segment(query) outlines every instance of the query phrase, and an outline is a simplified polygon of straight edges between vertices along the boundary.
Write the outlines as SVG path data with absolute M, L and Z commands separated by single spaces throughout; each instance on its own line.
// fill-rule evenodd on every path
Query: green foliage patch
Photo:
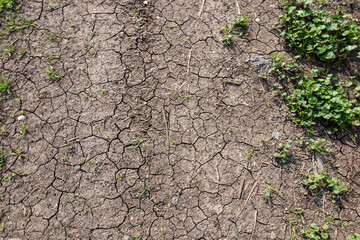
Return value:
M 322 119 L 330 122 L 343 129 L 344 129 L 352 125 L 356 126 L 360 126 L 360 106 L 356 99 L 350 99 L 348 92 L 344 90 L 343 85 L 331 74 L 327 74 L 323 71 L 318 69 L 312 69 L 312 77 L 305 76 L 298 82 L 295 89 L 291 95 L 283 94 L 283 97 L 286 101 L 291 113 L 295 118 L 295 122 L 299 123 L 303 126 L 310 127 L 314 125 L 317 119 Z
M 297 53 L 308 58 L 313 55 L 322 61 L 332 61 L 345 58 L 349 53 L 359 47 L 359 31 L 360 27 L 353 22 L 349 17 L 351 15 L 341 14 L 342 13 L 332 15 L 328 12 L 320 9 L 320 6 L 313 5 L 311 0 L 305 0 L 301 1 L 291 0 L 283 4 L 285 13 L 279 17 L 281 20 L 280 25 L 283 30 L 281 34 L 285 39 L 288 46 L 295 49 Z
M 329 174 L 327 172 L 323 171 L 321 173 L 317 174 L 313 174 L 307 177 L 308 178 L 302 181 L 302 182 L 307 188 L 307 192 L 306 190 L 305 194 L 311 193 L 317 195 L 320 191 L 324 190 L 328 190 L 332 193 L 332 197 L 335 198 L 348 192 L 349 191 L 348 186 L 347 184 L 341 181 L 340 181 L 335 177 L 330 178 Z
M 14 10 L 16 8 L 17 4 L 18 3 L 14 0 L 0 0 L 0 13 L 1 13 L 6 9 L 10 10 Z

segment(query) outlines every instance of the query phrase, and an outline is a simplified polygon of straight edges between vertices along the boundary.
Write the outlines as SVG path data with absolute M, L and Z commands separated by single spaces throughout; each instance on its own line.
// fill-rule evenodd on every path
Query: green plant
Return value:
M 301 233 L 306 240 L 314 240 L 329 239 L 329 236 L 327 232 L 328 231 L 328 227 L 326 224 L 322 227 L 318 227 L 315 223 L 311 223 L 310 225 L 310 229 L 309 230 L 305 229 L 303 229 L 302 228 Z
M 279 190 L 278 190 L 274 187 L 270 185 L 266 187 L 266 191 L 263 195 L 263 200 L 264 198 L 266 204 L 267 202 L 268 204 L 269 200 L 271 200 L 271 194 L 278 194 L 279 192 Z
M 5 157 L 6 157 L 3 153 L 3 152 L 0 148 L 0 170 L 1 170 L 3 166 L 5 161 Z
M 253 146 L 251 152 L 245 152 L 245 154 L 248 158 L 248 162 L 251 163 L 251 161 L 254 156 L 254 148 Z
M 301 208 L 297 208 L 294 210 L 290 210 L 290 212 L 299 216 L 300 216 L 300 218 L 302 222 L 302 224 L 305 224 L 305 221 L 303 213 L 304 209 L 303 208 L 299 209 Z
M 169 141 L 169 146 L 172 148 L 176 148 L 176 145 L 174 140 L 170 138 Z
M 21 58 L 22 60 L 25 55 L 27 51 L 25 48 L 23 48 L 16 54 L 18 55 L 17 58 L 20 62 Z
M 295 49 L 297 53 L 308 58 L 313 55 L 323 61 L 332 61 L 338 59 L 342 59 L 346 57 L 348 53 L 359 47 L 359 26 L 356 25 L 355 22 L 349 19 L 349 15 L 345 15 L 340 12 L 332 15 L 328 12 L 320 9 L 322 6 L 317 6 L 310 0 L 303 0 L 301 1 L 288 1 L 284 4 L 284 14 L 279 16 L 281 20 L 280 25 L 283 30 L 281 34 L 285 39 L 288 46 Z
M 46 37 L 45 39 L 49 41 L 51 41 L 55 40 L 56 37 L 55 37 L 54 33 L 50 32 Z
M 147 184 L 144 188 L 139 190 L 138 200 L 139 198 L 139 200 L 143 197 L 146 192 L 150 191 L 150 189 Z
M 139 138 L 133 137 L 131 140 L 131 142 L 134 142 L 136 144 L 135 149 L 138 149 L 141 144 L 141 147 L 142 145 L 144 152 L 147 148 L 145 144 L 145 140 L 143 140 Z
M 274 153 L 273 156 L 282 163 L 286 163 L 288 160 L 292 155 L 289 151 L 289 150 L 291 147 L 291 145 L 289 144 L 284 144 L 286 145 L 280 144 L 279 144 L 277 148 L 279 152 Z
M 58 74 L 56 70 L 50 66 L 48 69 L 47 71 L 46 69 L 46 74 L 47 74 L 50 81 L 55 81 L 59 80 L 62 76 Z
M 35 130 L 32 130 L 34 129 L 29 128 L 27 123 L 26 123 L 22 126 L 21 130 L 20 137 L 25 137 L 26 135 L 27 134 Z
M 19 152 L 15 150 L 13 151 L 15 152 L 11 152 L 10 155 L 12 156 L 16 156 L 16 158 L 20 159 L 20 160 L 24 158 L 26 155 L 23 153 Z
M 348 238 L 348 240 L 360 240 L 360 234 L 356 233 L 354 235 L 350 235 L 346 238 Z
M 58 3 L 54 1 L 49 0 L 47 4 L 47 6 L 49 10 L 49 11 L 53 11 L 54 10 L 58 7 Z
M 0 13 L 2 13 L 5 9 L 10 10 L 15 10 L 16 6 L 17 6 L 17 2 L 14 0 L 0 0 Z
M 2 33 L 20 32 L 25 29 L 31 27 L 35 27 L 36 25 L 32 22 L 20 17 L 14 13 L 9 13 L 4 20 L 2 26 L 4 26 Z
M 5 47 L 5 51 L 2 53 L 8 55 L 8 57 L 11 57 L 14 51 L 15 51 L 15 47 L 11 45 Z
M 0 124 L 0 136 L 4 136 L 6 133 L 5 126 L 1 126 Z
M 285 60 L 283 56 L 278 54 L 277 56 L 276 54 L 271 56 L 273 62 L 273 66 L 269 71 L 269 73 L 273 73 L 277 78 L 280 81 L 286 80 L 288 79 L 297 81 L 297 80 L 302 78 L 304 74 L 300 71 L 302 67 L 303 66 L 295 61 L 301 56 L 297 56 L 293 58 L 289 58 Z
M 332 193 L 332 197 L 335 198 L 348 192 L 349 191 L 348 186 L 349 185 L 345 183 L 341 181 L 340 181 L 335 177 L 330 178 L 328 173 L 324 171 L 320 172 L 322 173 L 316 174 L 312 174 L 302 181 L 302 185 L 303 184 L 306 186 L 307 190 L 306 189 L 305 194 L 312 193 L 316 195 L 321 191 L 326 190 L 330 191 Z
M 318 152 L 324 154 L 324 153 L 328 153 L 332 152 L 332 149 L 328 147 L 331 146 L 331 142 L 324 139 L 319 139 L 315 140 L 311 138 L 306 141 L 305 140 L 305 145 L 306 145 L 308 150 L 312 152 Z
M 243 36 L 245 31 L 249 26 L 249 19 L 247 14 L 243 15 L 245 16 L 240 16 L 239 18 L 234 20 L 231 22 L 231 25 L 228 29 L 227 27 L 219 29 L 223 32 L 225 32 L 225 36 L 219 41 L 228 45 L 233 45 L 234 43 L 232 39 L 235 36 L 239 37 Z
M 5 78 L 3 77 L 4 76 L 0 77 L 0 96 L 5 93 L 6 94 L 11 94 L 11 86 L 9 81 L 9 77 Z
M 341 129 L 345 129 L 351 125 L 360 126 L 360 108 L 359 104 L 355 99 L 351 100 L 349 99 L 349 95 L 343 88 L 342 84 L 338 82 L 336 78 L 331 74 L 325 74 L 322 70 L 316 69 L 312 69 L 312 77 L 305 76 L 299 80 L 295 89 L 291 95 L 283 93 L 282 96 L 290 110 L 291 115 L 295 117 L 294 121 L 305 127 L 310 127 L 314 125 L 316 120 L 321 119 L 332 123 Z

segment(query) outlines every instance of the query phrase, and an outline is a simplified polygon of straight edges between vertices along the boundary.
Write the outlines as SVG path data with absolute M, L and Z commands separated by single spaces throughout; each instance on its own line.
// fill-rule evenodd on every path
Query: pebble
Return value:
M 256 17 L 255 22 L 260 22 L 261 21 L 258 17 L 257 19 Z
M 276 239 L 276 234 L 272 231 L 270 235 L 270 239 Z
M 17 117 L 17 120 L 20 121 L 25 120 L 26 117 L 23 115 L 21 115 Z
M 178 204 L 179 198 L 180 197 L 174 196 L 172 199 L 172 204 L 175 206 Z
M 253 55 L 250 60 L 254 66 L 255 66 L 262 71 L 267 72 L 269 71 L 272 65 L 272 62 L 268 56 Z
M 148 1 L 146 1 L 142 2 L 146 5 L 148 4 Z
M 280 138 L 280 133 L 276 130 L 274 130 L 272 134 L 272 138 L 275 140 L 279 140 Z
M 74 165 L 73 172 L 74 174 L 78 173 L 80 170 L 80 165 L 76 165 L 75 167 Z

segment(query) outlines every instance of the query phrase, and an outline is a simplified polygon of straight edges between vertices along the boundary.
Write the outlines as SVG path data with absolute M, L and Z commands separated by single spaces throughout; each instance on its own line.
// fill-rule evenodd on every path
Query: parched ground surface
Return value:
M 5 126 L 6 134 L 1 137 L 1 146 L 7 157 L 2 171 L 0 211 L 0 239 L 290 239 L 297 224 L 298 230 L 314 222 L 321 225 L 330 219 L 334 224 L 330 234 L 333 239 L 345 239 L 350 234 L 360 230 L 360 217 L 359 194 L 360 177 L 359 138 L 354 143 L 347 134 L 332 137 L 334 153 L 324 159 L 324 167 L 333 175 L 350 184 L 351 192 L 336 205 L 325 195 L 318 198 L 304 196 L 301 181 L 313 168 L 313 160 L 299 144 L 299 138 L 305 134 L 287 117 L 284 104 L 272 95 L 272 82 L 261 81 L 259 77 L 269 67 L 267 57 L 284 49 L 277 30 L 273 30 L 280 12 L 277 2 L 272 0 L 246 1 L 151 0 L 145 5 L 143 1 L 77 0 L 63 0 L 50 9 L 48 1 L 24 1 L 19 12 L 28 19 L 35 20 L 36 27 L 26 29 L 19 40 L 15 33 L 2 40 L 2 49 L 11 43 L 18 49 L 28 49 L 23 59 L 5 54 L 1 56 L 1 73 L 12 81 L 12 94 L 2 98 L 1 125 Z M 242 39 L 237 39 L 234 47 L 226 47 L 217 41 L 223 36 L 220 30 L 240 15 L 247 11 L 250 19 L 249 35 Z M 294 157 L 290 163 L 284 166 L 278 164 L 272 157 L 278 143 L 291 143 Z M 63 77 L 56 81 L 50 81 L 46 73 L 51 68 Z M 305 225 L 301 226 L 301 218 L 289 210 L 304 208 Z M 270 186 L 278 190 L 267 203 L 263 198 Z

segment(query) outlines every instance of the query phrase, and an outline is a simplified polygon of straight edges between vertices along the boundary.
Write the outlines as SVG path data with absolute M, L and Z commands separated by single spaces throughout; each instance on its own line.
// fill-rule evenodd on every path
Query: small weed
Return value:
M 0 201 L 3 201 L 5 198 L 5 194 L 4 193 L 0 193 Z
M 286 145 L 280 144 L 279 144 L 278 148 L 277 146 L 278 152 L 274 153 L 273 156 L 282 163 L 286 163 L 288 160 L 292 155 L 289 150 L 291 147 L 291 145 L 289 144 L 284 144 Z
M 141 199 L 144 195 L 145 193 L 151 190 L 148 186 L 147 184 L 144 188 L 139 190 L 139 192 L 138 199 L 141 200 Z
M 172 148 L 176 148 L 175 141 L 174 140 L 170 138 L 169 140 L 170 142 L 169 141 L 169 146 Z
M 104 89 L 100 88 L 99 87 L 98 91 L 102 96 L 104 93 Z
M 32 130 L 34 129 L 29 128 L 27 123 L 25 123 L 22 127 L 20 133 L 20 137 L 24 137 L 23 138 L 29 133 L 35 130 Z
M 49 66 L 48 70 L 45 71 L 48 76 L 48 79 L 51 81 L 56 81 L 60 80 L 62 76 L 58 74 L 56 70 L 54 68 L 50 67 Z
M 330 141 L 326 141 L 325 139 L 319 139 L 315 140 L 311 138 L 309 140 L 305 141 L 305 144 L 307 148 L 310 152 L 318 152 L 322 154 L 324 154 L 332 152 L 332 149 L 329 147 L 332 145 Z
M 87 101 L 89 98 L 90 97 L 86 94 L 84 94 L 82 98 L 83 101 Z
M 140 235 L 133 237 L 132 238 L 132 239 L 137 240 L 141 240 L 143 236 L 143 234 L 140 234 Z
M 24 158 L 25 158 L 26 154 L 19 152 L 15 150 L 13 151 L 15 152 L 11 152 L 10 155 L 12 156 L 16 156 L 18 160 L 19 158 L 20 160 Z
M 1 136 L 5 136 L 6 135 L 6 131 L 5 126 L 2 126 L 2 128 L 0 124 L 0 137 Z
M 277 194 L 279 193 L 279 189 L 278 191 L 275 187 L 273 187 L 270 185 L 266 187 L 266 191 L 263 195 L 263 199 L 265 200 L 265 203 L 269 203 L 270 200 L 271 202 L 271 194 Z
M 5 162 L 5 159 L 6 157 L 1 149 L 0 150 L 0 170 L 1 170 Z
M 0 78 L 0 97 L 3 94 L 9 94 L 10 96 L 11 92 L 11 86 L 9 81 L 9 77 L 5 78 L 3 76 L 1 77 Z
M 15 51 L 15 47 L 11 45 L 5 47 L 5 51 L 2 53 L 8 55 L 8 57 L 11 57 L 12 56 L 14 51 Z
M 6 225 L 4 224 L 0 224 L 0 232 L 3 232 L 5 229 Z
M 301 234 L 308 240 L 314 240 L 329 239 L 329 235 L 327 234 L 328 228 L 327 223 L 326 225 L 325 223 L 323 227 L 318 227 L 315 223 L 311 223 L 310 226 L 311 227 L 310 230 L 304 229 L 301 230 Z
M 61 160 L 63 161 L 61 162 L 66 162 L 67 161 L 67 157 L 65 156 L 63 156 Z
M 69 22 L 68 22 L 69 27 L 71 28 L 75 28 L 77 26 L 73 24 Z
M 249 27 L 249 21 L 248 16 L 246 13 L 244 16 L 240 16 L 239 19 L 237 19 L 233 20 L 230 27 L 228 28 L 221 28 L 220 30 L 223 32 L 225 32 L 225 36 L 219 41 L 228 45 L 233 45 L 234 43 L 232 39 L 234 36 L 240 37 L 244 35 L 244 31 Z
M 47 92 L 45 91 L 36 91 L 34 92 L 37 97 L 38 100 L 42 99 L 46 96 Z
M 32 27 L 36 27 L 36 25 L 32 22 L 25 19 L 21 18 L 16 14 L 15 13 L 12 13 L 8 14 L 4 21 L 4 30 L 1 32 L 3 33 L 20 32 L 27 28 Z
M 303 213 L 304 209 L 302 207 L 301 209 L 297 208 L 294 210 L 290 210 L 290 212 L 299 216 L 300 216 L 300 218 L 302 222 L 303 225 L 305 225 L 305 219 Z
M 22 60 L 25 55 L 27 51 L 25 48 L 23 48 L 16 54 L 18 55 L 17 58 L 19 61 Z
M 48 7 L 49 11 L 53 11 L 54 10 L 58 7 L 58 3 L 54 1 L 49 0 L 47 4 L 47 9 Z
M 354 235 L 350 235 L 346 238 L 349 240 L 360 240 L 360 234 L 356 233 Z
M 12 173 L 7 176 L 7 177 L 3 179 L 4 181 L 9 182 L 16 176 L 19 175 L 20 172 L 15 172 L 17 173 Z
M 57 59 L 60 57 L 58 56 L 52 52 L 51 51 L 46 53 L 46 57 L 51 61 L 52 60 Z
M 173 25 L 166 25 L 165 27 L 169 29 L 178 28 L 180 28 L 179 25 L 175 24 Z
M 15 10 L 16 6 L 17 6 L 17 2 L 14 0 L 0 0 L 0 13 L 1 13 L 5 10 Z
M 326 190 L 330 191 L 332 193 L 332 197 L 335 198 L 348 192 L 349 192 L 348 186 L 349 185 L 345 183 L 341 181 L 340 181 L 335 177 L 330 178 L 328 173 L 324 171 L 321 172 L 321 173 L 308 176 L 304 181 L 303 179 L 302 184 L 306 186 L 307 190 L 306 189 L 305 194 L 306 196 L 309 192 L 316 195 L 321 191 Z
M 254 148 L 253 146 L 251 152 L 245 152 L 245 154 L 248 158 L 248 163 L 251 163 L 252 159 L 254 156 Z
M 144 151 L 148 148 L 146 146 L 145 144 L 145 140 L 143 140 L 139 138 L 134 137 L 131 139 L 131 143 L 132 142 L 136 144 L 135 149 L 135 150 L 139 148 L 141 146 L 142 146 Z
M 49 41 L 51 41 L 55 40 L 56 37 L 55 37 L 54 33 L 50 32 L 46 37 L 45 39 Z

